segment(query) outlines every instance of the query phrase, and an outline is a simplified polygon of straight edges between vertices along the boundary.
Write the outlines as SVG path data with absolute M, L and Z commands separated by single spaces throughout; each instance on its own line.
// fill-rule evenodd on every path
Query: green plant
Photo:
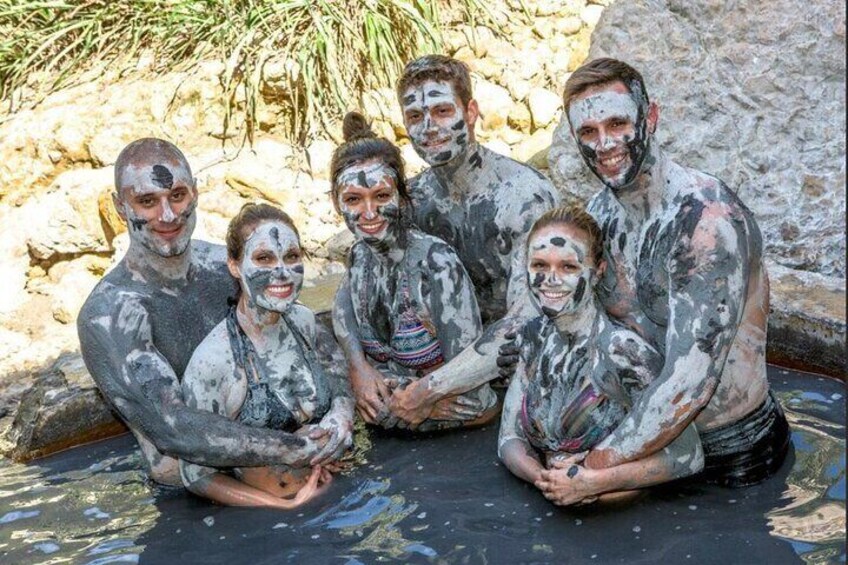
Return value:
M 440 50 L 443 1 L 399 0 L 0 0 L 0 97 L 11 101 L 21 86 L 28 83 L 44 94 L 80 79 L 85 72 L 106 64 L 131 66 L 143 49 L 154 53 L 158 69 L 190 66 L 205 58 L 219 58 L 227 63 L 223 81 L 226 103 L 225 131 L 242 118 L 248 140 L 254 135 L 265 65 L 270 61 L 283 61 L 287 69 L 285 78 L 286 126 L 291 138 L 304 141 L 314 123 L 326 127 L 355 101 L 367 86 L 392 84 L 404 62 L 418 55 Z M 486 0 L 462 0 L 454 11 L 459 21 L 487 20 Z

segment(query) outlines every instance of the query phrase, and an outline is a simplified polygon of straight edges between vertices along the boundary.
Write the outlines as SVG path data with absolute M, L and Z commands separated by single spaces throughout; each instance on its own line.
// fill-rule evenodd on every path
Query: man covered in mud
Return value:
M 297 435 L 242 425 L 214 413 L 187 408 L 181 396 L 180 379 L 196 346 L 224 317 L 236 288 L 227 270 L 225 250 L 220 246 L 190 239 L 195 226 L 198 192 L 188 162 L 178 148 L 166 141 L 149 138 L 130 143 L 116 159 L 114 206 L 128 226 L 130 243 L 126 256 L 95 287 L 78 316 L 78 330 L 84 362 L 101 391 L 126 422 L 140 444 L 144 466 L 152 479 L 163 484 L 181 485 L 177 457 L 208 466 L 224 467 L 284 464 L 297 467 L 320 463 L 346 448 L 343 438 L 318 424 Z
M 617 429 L 585 458 L 586 467 L 604 468 L 643 458 L 667 446 L 694 420 L 701 436 L 705 457 L 704 478 L 726 486 L 743 486 L 759 482 L 777 472 L 788 450 L 788 425 L 777 401 L 767 384 L 765 355 L 769 288 L 763 261 L 762 237 L 752 212 L 717 178 L 677 164 L 652 141 L 660 113 L 657 105 L 649 100 L 641 74 L 625 63 L 610 59 L 597 59 L 576 70 L 564 86 L 564 109 L 582 158 L 605 187 L 590 202 L 589 209 L 602 228 L 607 267 L 598 292 L 607 312 L 639 333 L 665 355 L 664 367 Z
M 478 102 L 473 99 L 469 71 L 464 63 L 444 56 L 428 55 L 411 62 L 405 68 L 397 88 L 406 128 L 416 151 L 431 167 L 409 181 L 415 222 L 422 231 L 445 241 L 456 250 L 474 285 L 484 324 L 491 324 L 481 338 L 444 366 L 385 398 L 379 391 L 386 389 L 373 384 L 381 377 L 366 361 L 355 333 L 343 332 L 342 345 L 348 354 L 353 390 L 367 391 L 367 401 L 378 411 L 386 408 L 412 428 L 426 419 L 438 400 L 476 388 L 497 376 L 497 349 L 506 331 L 519 324 L 509 320 L 530 318 L 535 312 L 527 294 L 524 273 L 525 237 L 535 219 L 558 203 L 559 198 L 552 184 L 534 169 L 479 145 L 475 138 L 475 123 L 479 115 Z M 342 293 L 337 297 L 336 310 L 350 311 L 350 297 Z

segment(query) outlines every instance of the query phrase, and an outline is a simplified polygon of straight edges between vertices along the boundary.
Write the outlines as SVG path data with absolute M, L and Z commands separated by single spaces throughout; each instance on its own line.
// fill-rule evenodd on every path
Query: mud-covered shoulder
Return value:
M 411 253 L 410 258 L 415 262 L 424 261 L 433 268 L 441 268 L 452 267 L 462 264 L 460 259 L 454 248 L 442 239 L 425 233 L 418 230 L 410 230 L 408 233 L 408 244 L 407 253 Z
M 517 334 L 517 345 L 521 351 L 520 355 L 522 359 L 527 366 L 536 359 L 537 355 L 541 352 L 548 335 L 548 330 L 551 325 L 546 323 L 546 319 L 543 314 L 531 319 L 525 323 Z
M 105 275 L 96 285 L 85 301 L 77 317 L 77 328 L 80 335 L 84 332 L 89 333 L 99 327 L 108 334 L 113 330 L 112 325 L 118 318 L 119 313 L 126 303 L 136 303 L 137 307 L 142 307 L 142 303 L 146 296 L 138 290 L 131 289 L 127 283 L 128 276 L 121 263 L 116 268 Z
M 228 273 L 226 264 L 227 256 L 225 247 L 221 245 L 208 242 L 201 240 L 191 240 L 192 250 L 192 263 L 198 267 L 210 271 Z
M 286 315 L 290 322 L 306 337 L 311 341 L 314 341 L 316 326 L 316 318 L 314 313 L 310 308 L 299 302 L 295 302 L 289 309 Z
M 605 351 L 610 367 L 617 375 L 620 384 L 631 398 L 644 388 L 660 374 L 664 364 L 664 360 L 661 354 L 644 339 L 633 331 L 611 320 L 605 320 L 603 329 L 599 334 L 598 345 L 601 351 Z

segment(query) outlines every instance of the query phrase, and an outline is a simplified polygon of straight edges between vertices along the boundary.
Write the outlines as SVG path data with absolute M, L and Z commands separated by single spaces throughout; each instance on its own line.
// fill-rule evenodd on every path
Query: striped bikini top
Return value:
M 529 442 L 539 451 L 575 453 L 591 449 L 612 432 L 623 419 L 627 412 L 627 407 L 601 390 L 592 380 L 593 362 L 592 358 L 598 337 L 594 329 L 582 357 L 584 361 L 567 363 L 567 355 L 571 348 L 560 335 L 553 323 L 545 318 L 540 332 L 535 339 L 530 335 L 522 336 L 536 342 L 526 345 L 522 354 L 527 361 L 528 385 L 523 398 L 520 416 L 523 429 Z
M 399 311 L 392 321 L 393 328 L 388 345 L 377 337 L 371 324 L 366 320 L 360 320 L 360 342 L 365 353 L 378 362 L 387 362 L 391 360 L 404 367 L 414 370 L 428 372 L 443 364 L 444 358 L 440 342 L 432 325 L 423 321 L 416 311 L 410 293 L 409 275 L 406 269 L 400 270 L 398 290 L 400 294 Z M 358 289 L 360 312 L 372 312 L 368 305 L 367 285 L 363 285 Z

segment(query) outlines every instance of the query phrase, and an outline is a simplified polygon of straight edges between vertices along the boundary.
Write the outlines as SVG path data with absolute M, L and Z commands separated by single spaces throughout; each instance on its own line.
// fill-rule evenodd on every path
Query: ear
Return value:
M 192 177 L 192 192 L 195 199 L 197 198 L 198 194 L 198 190 L 197 188 L 198 184 L 197 179 L 196 177 Z
M 605 260 L 601 260 L 596 270 L 596 278 L 597 280 L 595 281 L 596 285 L 598 281 L 602 278 L 607 266 L 607 262 Z
M 466 122 L 468 126 L 469 130 L 473 130 L 475 124 L 480 115 L 479 106 L 477 100 L 473 98 L 469 100 L 466 108 L 465 113 Z
M 119 216 L 126 225 L 127 219 L 122 200 L 118 192 L 112 192 L 111 194 L 113 206 L 115 210 Z
M 232 277 L 236 279 L 240 279 L 241 275 L 237 261 L 228 256 L 227 259 L 227 264 L 228 270 Z
M 653 135 L 655 132 L 658 124 L 659 116 L 659 107 L 655 102 L 651 102 L 649 105 L 647 120 L 648 120 L 648 128 L 649 134 Z

